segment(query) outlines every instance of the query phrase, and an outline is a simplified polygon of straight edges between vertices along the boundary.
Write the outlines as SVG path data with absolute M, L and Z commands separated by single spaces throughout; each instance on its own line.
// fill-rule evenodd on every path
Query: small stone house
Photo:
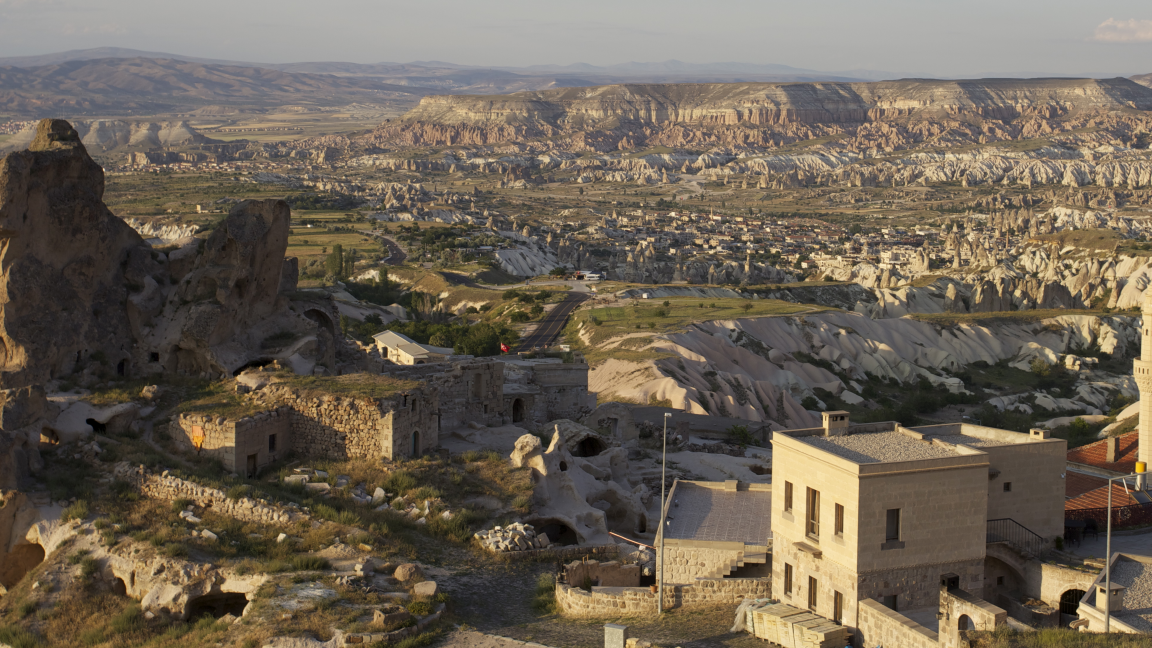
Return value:
M 292 448 L 292 410 L 286 406 L 236 420 L 209 414 L 180 414 L 173 422 L 171 433 L 185 449 L 220 460 L 226 470 L 249 477 L 255 476 L 260 469 L 282 457 Z
M 391 331 L 384 331 L 373 336 L 382 358 L 401 365 L 419 365 L 443 362 L 453 355 L 453 349 L 417 343 L 404 335 Z

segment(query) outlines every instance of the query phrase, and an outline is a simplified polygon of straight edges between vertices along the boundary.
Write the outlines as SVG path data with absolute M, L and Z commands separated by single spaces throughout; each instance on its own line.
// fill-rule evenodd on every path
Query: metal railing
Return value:
M 987 527 L 987 544 L 1006 543 L 1026 554 L 1038 559 L 1042 558 L 1047 544 L 1044 538 L 1010 518 L 988 520 Z
M 1121 529 L 1137 528 L 1152 525 L 1152 504 L 1135 504 L 1124 506 L 1114 506 L 1112 510 L 1112 524 L 1113 531 Z M 1100 508 L 1065 510 L 1065 520 L 1071 520 L 1094 521 L 1099 534 L 1103 534 L 1107 526 L 1108 510 L 1105 506 Z

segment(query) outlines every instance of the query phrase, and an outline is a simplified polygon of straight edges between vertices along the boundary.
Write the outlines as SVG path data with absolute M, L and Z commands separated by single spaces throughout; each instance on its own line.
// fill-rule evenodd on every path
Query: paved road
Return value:
M 406 255 L 397 243 L 391 239 L 380 235 L 379 239 L 388 249 L 390 253 L 390 257 L 383 262 L 386 264 L 396 266 L 401 265 L 406 259 Z
M 588 293 L 569 291 L 564 300 L 556 305 L 540 322 L 535 331 L 530 335 L 522 340 L 520 344 L 514 351 L 527 351 L 539 346 L 545 346 L 553 341 L 566 325 L 571 312 L 588 298 Z

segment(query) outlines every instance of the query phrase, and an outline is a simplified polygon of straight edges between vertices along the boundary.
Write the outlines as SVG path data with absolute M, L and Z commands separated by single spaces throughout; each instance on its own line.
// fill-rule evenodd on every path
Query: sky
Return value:
M 209 58 L 261 62 L 344 61 L 364 63 L 434 60 L 481 66 L 516 66 L 582 63 L 598 65 L 675 59 L 695 63 L 729 62 L 772 63 L 828 72 L 864 69 L 889 71 L 899 76 L 1032 76 L 1042 74 L 1110 76 L 1152 73 L 1152 3 L 1147 0 L 967 0 L 946 2 L 942 0 L 574 0 L 193 0 L 0 0 L 0 57 L 33 55 L 108 45 Z

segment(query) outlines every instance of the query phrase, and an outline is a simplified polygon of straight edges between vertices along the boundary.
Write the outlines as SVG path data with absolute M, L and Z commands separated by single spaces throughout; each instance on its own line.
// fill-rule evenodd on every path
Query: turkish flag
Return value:
M 506 344 L 502 343 L 501 342 L 500 347 L 502 352 L 506 353 L 510 351 L 510 349 Z

